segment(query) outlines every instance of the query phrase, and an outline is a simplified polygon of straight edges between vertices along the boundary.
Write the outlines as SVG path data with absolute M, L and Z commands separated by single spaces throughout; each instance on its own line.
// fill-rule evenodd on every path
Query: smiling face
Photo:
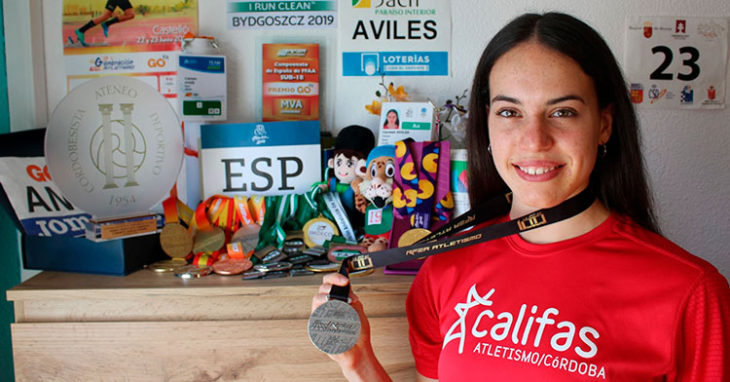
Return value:
M 513 213 L 523 213 L 554 206 L 580 192 L 588 186 L 591 172 L 596 161 L 598 146 L 608 141 L 611 132 L 612 116 L 611 106 L 600 110 L 593 80 L 583 72 L 579 65 L 569 57 L 533 41 L 529 41 L 518 45 L 506 53 L 496 61 L 489 76 L 490 104 L 487 111 L 491 150 L 497 171 L 513 192 Z
M 397 116 L 396 112 L 394 111 L 389 111 L 386 117 L 387 121 L 387 124 L 390 126 L 396 126 Z
M 345 183 L 350 183 L 354 180 L 356 176 L 355 172 L 358 158 L 354 157 L 349 157 L 344 154 L 336 154 L 334 158 L 334 172 L 336 177 L 340 182 Z

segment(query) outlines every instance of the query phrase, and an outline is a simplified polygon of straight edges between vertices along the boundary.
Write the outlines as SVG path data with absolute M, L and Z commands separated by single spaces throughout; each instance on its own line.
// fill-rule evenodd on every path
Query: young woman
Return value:
M 383 129 L 399 129 L 399 119 L 397 111 L 393 109 L 392 109 L 387 112 L 385 121 L 383 125 Z
M 592 28 L 569 15 L 550 13 L 522 15 L 503 28 L 487 46 L 477 67 L 472 89 L 468 135 L 470 196 L 473 206 L 511 189 L 514 195 L 509 215 L 495 220 L 499 222 L 557 205 L 589 187 L 597 197 L 592 206 L 577 216 L 528 232 L 482 243 L 428 258 L 413 283 L 407 302 L 409 336 L 420 381 L 559 381 L 584 380 L 639 381 L 722 381 L 730 379 L 730 289 L 724 277 L 710 264 L 690 254 L 659 235 L 652 211 L 641 157 L 637 122 L 620 69 L 605 42 Z M 350 381 L 390 380 L 370 347 L 369 329 L 364 321 L 361 338 L 352 350 L 332 357 Z M 313 309 L 323 303 L 332 285 L 346 285 L 347 279 L 339 274 L 328 274 L 313 301 Z M 353 306 L 365 322 L 362 305 L 353 293 Z

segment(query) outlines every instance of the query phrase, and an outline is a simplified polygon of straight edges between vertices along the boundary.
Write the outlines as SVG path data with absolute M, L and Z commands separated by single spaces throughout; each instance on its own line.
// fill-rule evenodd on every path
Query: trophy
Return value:
M 48 168 L 55 183 L 73 204 L 93 216 L 87 224 L 86 237 L 95 242 L 157 233 L 162 224 L 161 216 L 150 211 L 151 207 L 163 199 L 176 182 L 183 161 L 183 136 L 177 116 L 167 100 L 153 87 L 140 80 L 123 76 L 109 76 L 91 80 L 78 86 L 62 99 L 52 114 L 46 131 L 45 152 Z

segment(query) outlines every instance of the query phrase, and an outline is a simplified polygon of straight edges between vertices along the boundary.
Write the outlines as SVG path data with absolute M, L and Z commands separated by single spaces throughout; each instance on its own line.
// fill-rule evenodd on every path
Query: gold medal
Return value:
M 338 270 L 340 266 L 340 263 L 334 262 L 329 262 L 325 261 L 320 263 L 311 263 L 305 266 L 306 269 L 317 273 L 334 272 Z
M 214 227 L 210 230 L 201 230 L 197 231 L 194 238 L 193 251 L 195 253 L 205 252 L 209 253 L 214 252 L 222 248 L 225 243 L 225 233 L 220 227 Z
M 167 273 L 172 272 L 181 267 L 187 265 L 187 261 L 183 258 L 175 258 L 167 260 L 163 260 L 150 264 L 147 268 L 155 272 L 162 273 Z
M 309 248 L 323 245 L 325 241 L 330 240 L 335 235 L 339 235 L 339 231 L 335 223 L 321 216 L 310 220 L 303 226 L 303 238 L 305 243 Z
M 401 235 L 398 241 L 398 247 L 404 247 L 409 246 L 415 243 L 419 240 L 425 237 L 431 233 L 430 231 L 424 228 L 412 228 Z
M 354 271 L 349 273 L 350 276 L 353 277 L 361 277 L 366 276 L 373 273 L 375 269 L 371 268 L 369 269 L 368 269 L 360 271 Z
M 188 231 L 180 223 L 166 223 L 164 226 L 160 234 L 160 243 L 163 251 L 172 258 L 183 258 L 189 254 L 193 247 L 193 241 Z

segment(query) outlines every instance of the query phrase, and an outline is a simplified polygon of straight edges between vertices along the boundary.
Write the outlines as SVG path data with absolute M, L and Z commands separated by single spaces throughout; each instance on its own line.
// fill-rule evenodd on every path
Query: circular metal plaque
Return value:
M 126 76 L 107 76 L 88 81 L 76 87 L 58 103 L 48 123 L 45 140 L 45 152 L 48 168 L 54 181 L 65 195 L 74 205 L 98 218 L 146 213 L 167 194 L 175 183 L 183 161 L 182 131 L 175 112 L 167 100 L 154 88 L 142 81 Z
M 354 308 L 347 303 L 339 300 L 330 300 L 317 307 L 310 317 L 308 323 L 308 333 L 311 341 L 318 350 L 330 354 L 340 354 L 352 348 L 359 338 L 361 329 L 361 323 L 358 315 Z

